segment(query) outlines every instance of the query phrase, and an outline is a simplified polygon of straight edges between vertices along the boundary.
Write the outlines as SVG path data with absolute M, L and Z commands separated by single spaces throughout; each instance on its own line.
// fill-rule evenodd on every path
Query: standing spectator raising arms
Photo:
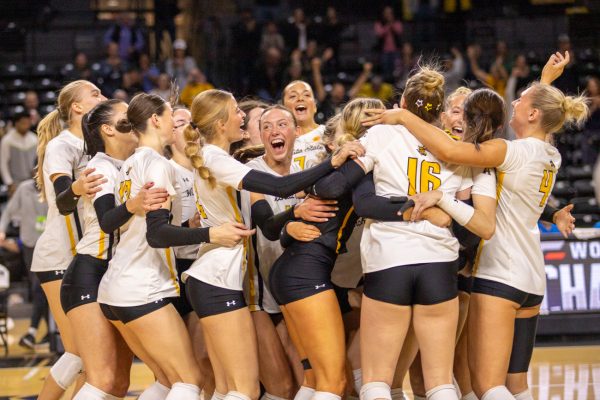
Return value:
M 383 10 L 381 20 L 375 22 L 374 29 L 376 35 L 378 39 L 377 50 L 381 52 L 381 65 L 384 78 L 388 80 L 391 79 L 394 70 L 397 53 L 401 45 L 401 35 L 403 31 L 403 27 L 401 22 L 395 20 L 394 12 L 392 6 L 386 6 Z

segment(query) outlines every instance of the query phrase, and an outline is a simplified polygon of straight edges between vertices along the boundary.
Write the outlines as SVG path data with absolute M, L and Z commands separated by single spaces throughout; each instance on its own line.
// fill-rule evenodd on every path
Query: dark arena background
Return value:
M 554 139 L 563 159 L 549 203 L 559 208 L 572 203 L 577 229 L 565 239 L 552 224 L 539 222 L 547 283 L 528 380 L 534 398 L 541 400 L 600 400 L 600 185 L 600 0 L 396 0 L 312 0 L 302 1 L 280 0 L 0 0 L 0 138 L 20 126 L 35 133 L 40 119 L 56 108 L 58 91 L 67 83 L 81 78 L 93 82 L 106 97 L 128 101 L 139 92 L 155 93 L 168 100 L 177 92 L 177 101 L 189 108 L 195 95 L 210 88 L 230 90 L 238 100 L 250 97 L 273 103 L 280 102 L 283 88 L 292 80 L 305 80 L 313 86 L 317 103 L 316 123 L 322 124 L 341 110 L 344 104 L 355 97 L 378 97 L 389 108 L 398 103 L 408 77 L 419 63 L 434 62 L 443 70 L 449 90 L 463 85 L 473 89 L 487 86 L 497 91 L 509 105 L 531 81 L 537 80 L 550 53 L 570 51 L 571 61 L 554 85 L 569 94 L 587 93 L 591 116 L 581 129 L 565 128 Z M 64 350 L 53 318 L 43 318 L 38 330 L 26 342 L 34 295 L 21 244 L 18 219 L 1 218 L 0 231 L 0 399 L 36 399 L 50 368 Z M 10 150 L 0 150 L 0 209 L 3 214 L 17 184 L 7 171 L 20 167 L 2 159 Z M 155 378 L 142 362 L 135 362 L 127 399 L 136 398 Z M 408 377 L 402 386 L 409 399 L 413 397 Z M 390 26 L 395 29 L 390 39 L 379 31 Z M 514 132 L 506 126 L 503 136 L 513 140 Z M 71 388 L 62 398 L 71 398 Z

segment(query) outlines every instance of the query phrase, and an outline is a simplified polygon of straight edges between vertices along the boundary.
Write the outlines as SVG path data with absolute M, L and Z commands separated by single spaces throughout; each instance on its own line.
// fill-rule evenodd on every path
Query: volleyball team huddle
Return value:
M 39 399 L 57 399 L 76 381 L 75 399 L 118 399 L 126 396 L 134 354 L 148 366 L 157 380 L 139 395 L 139 400 L 170 399 L 256 400 L 260 399 L 333 400 L 356 395 L 362 400 L 403 399 L 402 383 L 408 370 L 414 399 L 532 399 L 526 380 L 546 281 L 537 224 L 540 219 L 555 223 L 565 236 L 575 228 L 570 206 L 558 211 L 547 205 L 562 158 L 550 138 L 567 123 L 581 124 L 589 114 L 585 97 L 566 96 L 552 85 L 570 59 L 556 52 L 547 62 L 540 81 L 531 84 L 514 103 L 510 124 L 518 139 L 497 139 L 505 124 L 506 103 L 492 90 L 460 88 L 444 97 L 444 77 L 432 67 L 421 66 L 409 79 L 398 106 L 388 110 L 378 99 L 356 98 L 323 126 L 315 123 L 316 105 L 310 84 L 294 80 L 284 88 L 281 106 L 248 101 L 238 104 L 231 93 L 214 89 L 197 94 L 189 110 L 173 106 L 156 95 L 138 94 L 128 103 L 106 99 L 90 81 L 73 81 L 60 90 L 56 109 L 39 123 L 37 183 L 49 208 L 45 230 L 35 248 L 32 268 L 42 283 L 66 351 L 51 368 Z

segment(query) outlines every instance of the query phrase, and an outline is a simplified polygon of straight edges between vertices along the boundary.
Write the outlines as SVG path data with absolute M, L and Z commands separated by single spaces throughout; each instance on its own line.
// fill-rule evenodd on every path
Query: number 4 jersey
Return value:
M 497 197 L 498 203 L 496 215 L 497 224 L 494 236 L 480 245 L 475 263 L 474 276 L 503 283 L 532 294 L 541 295 L 545 293 L 546 278 L 543 257 L 540 246 L 540 235 L 537 223 L 554 185 L 556 174 L 561 164 L 561 157 L 557 149 L 548 143 L 534 138 L 507 141 L 507 149 L 504 161 L 497 169 Z
M 370 129 L 360 140 L 366 149 L 366 154 L 360 160 L 368 171 L 374 170 L 374 180 L 377 195 L 387 197 L 406 196 L 437 189 L 454 196 L 456 192 L 472 186 L 470 168 L 444 164 L 435 158 L 403 125 L 379 125 Z M 414 222 L 389 222 L 368 220 L 361 242 L 361 248 L 363 263 L 363 272 L 369 273 L 397 266 L 435 262 L 450 262 L 456 260 L 458 256 L 459 244 L 448 228 L 440 228 L 426 221 Z

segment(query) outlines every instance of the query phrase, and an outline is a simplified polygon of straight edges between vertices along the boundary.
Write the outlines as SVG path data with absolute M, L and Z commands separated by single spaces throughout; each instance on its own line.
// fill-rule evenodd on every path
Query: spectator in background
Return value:
M 138 60 L 139 71 L 141 75 L 141 84 L 144 92 L 150 92 L 157 84 L 158 78 L 160 74 L 160 70 L 152 63 L 148 54 L 146 53 L 141 53 Z
M 104 44 L 107 45 L 113 43 L 117 45 L 117 51 L 119 56 L 124 60 L 131 62 L 137 60 L 139 53 L 141 53 L 145 45 L 144 36 L 140 28 L 135 26 L 132 14 L 128 12 L 122 12 L 117 15 L 116 22 L 106 31 L 104 38 Z
M 285 49 L 285 43 L 282 35 L 279 33 L 277 25 L 274 21 L 270 21 L 266 23 L 266 24 L 262 35 L 260 49 L 263 54 L 269 47 L 275 47 L 282 53 Z
M 383 8 L 381 20 L 375 22 L 374 31 L 377 38 L 377 50 L 381 55 L 381 62 L 382 74 L 386 80 L 392 80 L 397 55 L 402 43 L 402 37 L 403 27 L 401 22 L 395 19 L 393 8 L 390 5 Z
M 86 80 L 91 80 L 92 72 L 88 64 L 88 58 L 86 54 L 82 52 L 78 52 L 75 56 L 73 63 L 73 68 L 65 72 L 65 80 L 69 82 L 72 81 L 81 79 Z
M 333 6 L 328 6 L 327 8 L 325 20 L 319 30 L 319 42 L 323 47 L 332 49 L 335 58 L 336 64 L 339 64 L 339 58 L 338 58 L 342 32 L 346 26 L 339 21 L 336 8 Z
M 504 66 L 504 59 L 500 56 L 497 57 L 491 67 L 489 73 L 483 70 L 479 65 L 479 60 L 481 53 L 481 48 L 477 45 L 472 45 L 467 48 L 467 54 L 470 64 L 471 71 L 478 80 L 488 87 L 496 91 L 500 96 L 504 96 L 508 78 L 508 74 Z
M 169 35 L 169 43 L 172 43 L 176 37 L 175 17 L 179 14 L 180 10 L 177 4 L 179 0 L 154 0 L 155 22 L 156 44 L 156 49 L 161 49 L 161 43 L 163 42 L 166 31 Z
M 142 77 L 140 72 L 137 68 L 132 68 L 125 73 L 123 77 L 123 83 L 121 88 L 126 92 L 129 99 L 133 98 L 137 94 L 144 91 L 142 83 Z
M 234 62 L 237 80 L 236 85 L 240 94 L 244 95 L 249 93 L 252 84 L 250 79 L 259 58 L 259 45 L 261 41 L 261 32 L 255 17 L 250 9 L 243 9 L 240 14 L 240 20 L 231 28 L 232 32 L 232 58 Z M 270 51 L 267 48 L 266 52 Z
M 14 115 L 14 127 L 0 142 L 0 172 L 4 183 L 8 186 L 10 195 L 12 195 L 19 183 L 31 178 L 31 172 L 33 169 L 36 157 L 37 137 L 31 130 L 32 125 L 30 115 L 26 112 Z
M 566 94 L 574 95 L 579 93 L 579 74 L 578 67 L 575 56 L 575 53 L 572 48 L 569 36 L 565 34 L 563 34 L 558 37 L 558 48 L 560 53 L 563 54 L 568 51 L 570 56 L 570 60 L 564 70 L 563 74 L 553 82 L 553 86 L 557 87 Z
M 112 41 L 107 47 L 107 57 L 100 64 L 100 70 L 98 74 L 98 83 L 102 91 L 112 98 L 114 92 L 122 86 L 123 76 L 128 68 L 128 63 L 121 58 L 119 54 L 118 45 Z
M 417 67 L 418 61 L 418 57 L 415 55 L 413 45 L 409 42 L 404 42 L 402 45 L 401 56 L 396 59 L 395 69 L 393 74 L 395 79 L 397 89 L 398 88 L 404 88 L 407 80 L 411 72 Z
M 444 69 L 443 74 L 445 81 L 445 93 L 448 95 L 453 92 L 459 87 L 464 86 L 464 80 L 466 67 L 464 59 L 461 53 L 457 48 L 454 47 L 450 49 L 452 55 L 445 58 L 443 62 L 444 64 Z
M 513 113 L 513 107 L 512 102 L 519 97 L 521 92 L 525 89 L 531 80 L 530 69 L 525 56 L 521 54 L 517 56 L 513 67 L 511 71 L 511 74 L 507 81 L 504 97 L 507 110 L 505 127 L 506 133 L 505 137 L 509 139 L 515 139 L 515 133 L 509 123 Z
M 190 71 L 186 85 L 181 92 L 180 97 L 180 102 L 186 106 L 186 107 L 190 108 L 193 100 L 196 95 L 204 91 L 215 88 L 212 84 L 207 81 L 206 77 L 202 71 L 197 68 Z
M 281 96 L 284 72 L 284 67 L 282 63 L 282 53 L 276 48 L 269 48 L 263 56 L 261 61 L 256 67 L 254 72 L 252 81 L 253 85 L 252 92 L 261 99 L 270 103 L 275 103 Z
M 298 7 L 293 10 L 293 14 L 289 19 L 285 34 L 286 36 L 286 41 L 292 50 L 297 49 L 303 52 L 307 49 L 308 41 L 314 38 L 313 35 L 309 35 L 309 29 L 310 25 L 306 17 L 303 8 Z
M 394 89 L 392 85 L 384 81 L 381 74 L 371 74 L 373 69 L 373 64 L 368 62 L 363 65 L 363 71 L 357 79 L 349 92 L 350 98 L 363 97 L 380 99 L 387 107 L 392 105 L 394 98 Z
M 338 81 L 334 81 L 331 85 L 331 89 L 327 93 L 323 80 L 321 72 L 322 59 L 317 57 L 312 60 L 312 70 L 313 86 L 315 90 L 315 96 L 318 103 L 318 111 L 316 117 L 317 122 L 322 122 L 326 121 L 333 116 L 341 112 L 345 103 L 349 101 L 344 84 Z
M 182 39 L 178 39 L 173 42 L 173 57 L 166 60 L 165 63 L 165 72 L 174 79 L 174 80 L 179 87 L 185 87 L 189 75 L 192 70 L 197 68 L 197 64 L 193 57 L 186 55 L 187 45 L 186 41 Z
M 161 73 L 158 78 L 157 87 L 150 92 L 150 93 L 158 95 L 166 101 L 171 101 L 172 87 L 171 78 L 165 73 Z
M 40 201 L 39 194 L 35 182 L 31 177 L 32 168 L 30 169 L 28 178 L 19 184 L 14 194 L 9 201 L 0 219 L 0 247 L 9 248 L 17 246 L 7 246 L 12 241 L 6 239 L 6 232 L 11 221 L 19 221 L 19 239 L 18 246 L 15 250 L 21 251 L 26 269 L 27 267 L 31 290 L 33 309 L 28 330 L 19 340 L 19 345 L 32 349 L 36 343 L 36 336 L 40 321 L 43 317 L 48 324 L 48 304 L 45 296 L 41 288 L 39 280 L 36 274 L 30 272 L 34 247 L 45 226 L 46 215 L 48 208 L 47 203 Z
M 42 116 L 39 110 L 39 98 L 37 92 L 32 90 L 28 90 L 25 95 L 24 103 L 24 107 L 25 111 L 29 116 L 31 118 L 32 130 L 36 131 L 38 124 L 42 117 Z
M 600 79 L 596 76 L 594 76 L 587 79 L 586 92 L 590 100 L 589 106 L 590 112 L 590 116 L 585 125 L 583 131 L 584 142 L 582 144 L 583 162 L 591 165 L 596 162 L 599 153 L 600 143 Z M 599 191 L 599 187 L 596 187 L 595 191 Z

